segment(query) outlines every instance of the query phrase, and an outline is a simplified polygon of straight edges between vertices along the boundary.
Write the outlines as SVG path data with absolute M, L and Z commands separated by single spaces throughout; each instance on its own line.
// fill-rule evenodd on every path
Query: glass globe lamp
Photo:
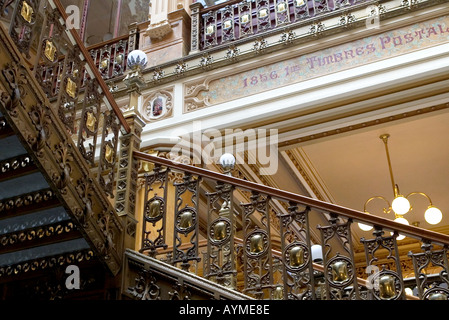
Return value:
M 433 206 L 429 206 L 427 210 L 425 212 L 425 220 L 430 224 L 434 225 L 439 223 L 442 219 L 442 214 L 441 210 Z
M 143 70 L 146 66 L 148 62 L 148 59 L 146 53 L 141 50 L 133 50 L 128 54 L 127 63 L 127 67 L 133 70 L 140 68 L 140 70 Z
M 391 206 L 393 211 L 397 214 L 399 215 L 403 215 L 410 211 L 411 206 L 409 201 L 404 196 L 400 195 L 398 195 L 393 201 Z
M 224 173 L 230 175 L 230 173 L 233 169 L 236 161 L 235 156 L 229 153 L 225 153 L 220 157 L 219 162 L 221 166 L 223 169 Z
M 397 218 L 393 221 L 406 225 L 409 225 L 409 223 L 405 218 L 401 217 L 395 217 Z M 396 240 L 402 240 L 406 237 L 403 235 L 398 235 L 396 238 Z M 392 233 L 391 233 L 392 235 L 394 234 Z

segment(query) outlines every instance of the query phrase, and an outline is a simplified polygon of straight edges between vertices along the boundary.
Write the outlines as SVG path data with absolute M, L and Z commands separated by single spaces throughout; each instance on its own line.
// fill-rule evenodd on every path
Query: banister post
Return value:
M 131 129 L 129 133 L 120 137 L 120 147 L 118 163 L 118 172 L 116 188 L 116 197 L 115 208 L 117 215 L 121 217 L 124 221 L 125 230 L 124 239 L 124 248 L 135 249 L 135 241 L 137 221 L 135 217 L 136 205 L 137 179 L 139 164 L 139 160 L 133 157 L 133 151 L 140 151 L 141 137 L 141 133 L 145 124 L 138 110 L 139 102 L 141 99 L 140 86 L 133 82 L 125 82 L 129 89 L 129 107 L 124 113 L 125 119 Z M 139 82 L 140 78 L 134 80 Z

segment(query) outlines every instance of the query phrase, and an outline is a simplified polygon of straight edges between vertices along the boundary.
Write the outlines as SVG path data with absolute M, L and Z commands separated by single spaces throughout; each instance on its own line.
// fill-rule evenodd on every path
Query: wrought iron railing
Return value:
M 140 252 L 165 261 L 186 271 L 195 272 L 201 259 L 203 264 L 202 276 L 226 287 L 236 289 L 256 299 L 371 299 L 375 300 L 418 299 L 449 299 L 447 247 L 449 243 L 449 236 L 413 226 L 399 224 L 390 220 L 222 174 L 156 157 L 140 152 L 134 152 L 134 158 L 154 164 L 154 169 L 145 176 L 145 186 L 143 204 L 142 241 Z M 406 257 L 414 266 L 415 273 L 414 280 L 404 280 L 403 271 L 404 256 L 399 256 L 397 235 L 403 235 L 422 243 L 422 252 L 411 252 Z M 356 222 L 374 226 L 373 236 L 369 239 L 355 239 L 350 228 Z M 366 259 L 363 267 L 366 271 L 364 276 L 357 272 L 354 247 L 364 248 Z M 310 220 L 318 215 L 324 215 L 328 224 L 312 226 Z M 246 194 L 249 201 L 236 204 L 237 194 Z M 420 290 L 414 295 L 404 289 L 414 285 Z M 435 278 L 427 276 L 430 267 L 439 272 Z M 312 245 L 320 245 L 319 255 L 314 257 L 315 249 Z M 317 230 L 319 235 L 312 242 L 311 233 Z M 201 246 L 205 252 L 201 255 Z
M 115 43 L 109 43 L 89 51 L 85 48 L 75 29 L 66 27 L 67 15 L 59 0 L 49 0 L 45 2 L 40 0 L 18 1 L 11 5 L 14 10 L 11 17 L 9 32 L 19 50 L 28 61 L 36 78 L 57 112 L 69 135 L 87 162 L 96 173 L 97 179 L 106 194 L 113 197 L 115 175 L 120 131 L 125 133 L 131 130 L 104 80 L 106 78 L 123 74 L 128 46 L 127 39 L 120 39 Z M 31 118 L 38 117 L 35 113 Z
M 203 8 L 198 11 L 200 18 L 192 19 L 192 23 L 199 24 L 199 34 L 200 50 L 206 49 L 233 41 L 261 34 L 270 30 L 279 29 L 283 29 L 295 23 L 310 19 L 315 19 L 327 13 L 338 10 L 343 10 L 348 7 L 367 1 L 365 0 L 242 0 L 234 0 L 210 7 Z M 195 30 L 195 25 L 191 27 Z

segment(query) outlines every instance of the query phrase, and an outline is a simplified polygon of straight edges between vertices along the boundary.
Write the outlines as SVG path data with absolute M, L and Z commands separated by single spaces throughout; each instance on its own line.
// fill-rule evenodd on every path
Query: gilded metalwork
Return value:
M 351 219 L 343 223 L 337 215 L 331 214 L 329 221 L 331 225 L 325 226 L 318 225 L 317 228 L 321 231 L 323 251 L 323 262 L 325 270 L 324 274 L 325 278 L 325 287 L 326 299 L 337 299 L 341 300 L 348 299 L 360 299 L 359 288 L 355 272 L 354 253 L 351 234 Z M 344 254 L 337 252 L 332 258 L 331 256 L 333 239 L 338 239 L 342 244 L 344 250 Z
M 437 299 L 442 299 L 449 296 L 449 289 L 447 289 L 449 285 L 449 266 L 446 245 L 443 249 L 437 250 L 433 250 L 433 245 L 426 241 L 424 241 L 422 247 L 423 253 L 415 253 L 409 252 L 409 256 L 412 258 L 419 298 L 423 300 Z M 437 279 L 430 279 L 425 269 L 432 266 L 439 268 L 440 270 Z
M 66 88 L 66 92 L 71 98 L 75 99 L 77 95 L 77 91 L 78 89 L 77 85 L 71 78 L 67 78 Z
M 187 232 L 191 231 L 193 226 L 196 221 L 196 215 L 194 211 L 188 207 L 187 207 L 183 209 L 178 213 L 178 216 L 176 228 L 177 228 L 179 232 L 183 232 L 187 233 Z
M 301 211 L 295 203 L 289 203 L 287 207 L 287 213 L 278 215 L 280 223 L 280 232 L 283 236 L 281 238 L 282 262 L 282 277 L 284 292 L 284 299 L 297 300 L 316 299 L 315 288 L 315 280 L 310 249 L 311 244 L 310 240 L 308 216 L 310 209 L 306 207 Z
M 46 40 L 45 43 L 44 55 L 49 61 L 54 62 L 56 59 L 56 55 L 57 51 L 56 47 L 51 40 Z
M 145 216 L 148 220 L 155 219 L 159 219 L 163 213 L 164 211 L 164 201 L 161 197 L 157 197 L 152 199 L 148 202 L 147 207 L 145 212 Z
M 242 204 L 243 210 L 242 223 L 243 221 L 244 248 L 243 263 L 244 263 L 245 285 L 244 292 L 253 296 L 258 299 L 269 298 L 275 288 L 273 285 L 273 275 L 274 271 L 272 267 L 273 263 L 273 259 L 271 249 L 271 241 L 269 204 L 269 198 L 255 193 L 250 198 L 251 202 Z M 252 220 L 255 215 L 260 215 L 261 226 L 257 225 Z
M 33 150 L 40 157 L 44 156 L 42 151 L 50 137 L 50 132 L 49 127 L 51 123 L 50 112 L 49 108 L 46 106 L 39 106 L 37 105 L 32 108 L 28 114 L 38 134 L 34 136 L 30 135 L 27 140 Z
M 364 245 L 366 257 L 366 261 L 368 268 L 373 268 L 374 270 L 381 269 L 376 264 L 379 259 L 379 253 L 387 251 L 387 260 L 392 262 L 387 266 L 391 269 L 384 272 L 386 265 L 382 265 L 382 271 L 378 271 L 371 276 L 372 282 L 374 282 L 370 289 L 370 291 L 376 299 L 383 300 L 400 299 L 404 297 L 402 290 L 403 285 L 402 278 L 402 271 L 396 238 L 398 235 L 394 235 L 386 237 L 383 236 L 384 233 L 382 229 L 376 227 L 372 234 L 376 237 L 373 239 L 367 240 L 363 238 L 359 241 Z
M 34 11 L 30 4 L 27 3 L 29 2 L 23 1 L 22 2 L 21 11 L 20 13 L 22 17 L 26 22 L 31 23 L 33 19 Z
M 114 197 L 113 192 L 113 187 L 115 176 L 115 172 L 114 168 L 117 161 L 117 154 L 119 135 L 119 130 L 120 126 L 117 122 L 117 119 L 113 113 L 110 112 L 104 115 L 102 139 L 101 144 L 100 161 L 98 167 L 98 180 L 100 185 L 103 189 L 111 198 Z
M 216 192 L 206 194 L 208 201 L 208 239 L 207 254 L 205 264 L 205 277 L 226 287 L 235 289 L 237 288 L 236 273 L 236 260 L 234 247 L 235 223 L 233 197 L 234 187 L 219 182 L 216 186 Z
M 290 23 L 290 17 L 289 6 L 288 1 L 282 0 L 276 0 L 276 10 L 275 14 L 276 22 L 276 27 L 277 27 Z
M 372 284 L 371 292 L 376 300 L 398 300 L 403 298 L 404 294 L 404 287 L 402 278 L 398 274 L 398 273 L 390 270 L 386 270 L 384 265 L 381 270 L 374 274 L 370 276 Z
M 144 199 L 144 219 L 142 225 L 142 246 L 140 250 L 142 252 L 148 251 L 151 256 L 155 256 L 157 248 L 167 248 L 166 239 L 166 205 L 168 182 L 169 169 L 161 170 L 161 167 L 156 165 L 151 174 L 145 173 L 145 184 L 144 188 L 145 192 Z
M 85 85 L 85 94 L 82 112 L 78 130 L 78 148 L 86 161 L 91 165 L 95 167 L 95 152 L 97 147 L 97 143 L 99 135 L 99 124 L 101 112 L 102 94 L 99 93 L 98 88 L 98 84 L 96 81 L 88 80 Z
M 203 16 L 204 32 L 203 48 L 207 48 L 218 44 L 217 37 L 217 11 L 210 11 Z
M 271 28 L 270 11 L 270 5 L 269 0 L 256 0 L 257 20 L 257 32 L 262 32 L 267 30 Z
M 393 276 L 389 275 L 384 275 L 379 278 L 379 295 L 382 300 L 389 300 L 395 298 L 397 294 L 396 295 L 395 284 L 395 279 Z
M 350 278 L 348 271 L 348 264 L 346 261 L 338 260 L 329 265 L 331 269 L 332 275 L 332 282 L 339 285 L 348 281 Z
M 198 216 L 199 192 L 199 178 L 195 178 L 189 174 L 185 174 L 182 182 L 176 182 L 174 183 L 176 191 L 175 202 L 175 213 L 173 239 L 173 249 L 172 262 L 175 266 L 179 262 L 182 269 L 187 270 L 191 267 L 191 261 L 199 262 L 201 260 L 198 255 L 199 220 Z

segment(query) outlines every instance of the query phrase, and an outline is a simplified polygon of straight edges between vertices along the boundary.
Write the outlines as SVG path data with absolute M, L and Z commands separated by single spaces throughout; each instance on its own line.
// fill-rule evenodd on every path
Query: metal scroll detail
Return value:
M 217 192 L 213 193 L 207 193 L 208 203 L 208 240 L 206 268 L 206 278 L 224 286 L 236 289 L 237 286 L 236 279 L 237 274 L 234 247 L 235 224 L 233 200 L 233 187 L 225 184 L 217 184 Z
M 222 33 L 222 43 L 223 43 L 234 40 L 235 39 L 234 30 L 234 7 L 232 6 L 226 6 L 226 7 L 222 9 L 221 15 Z
M 187 172 L 183 178 L 184 182 L 174 183 L 176 189 L 175 196 L 175 211 L 173 237 L 173 249 L 172 264 L 175 265 L 179 262 L 182 269 L 188 271 L 191 265 L 189 261 L 194 261 L 198 262 L 201 260 L 198 254 L 199 220 L 199 213 L 198 209 L 199 201 L 199 187 L 200 177 L 195 178 Z
M 271 28 L 270 9 L 270 1 L 268 0 L 256 0 L 257 20 L 257 32 L 259 33 L 267 30 Z
M 245 286 L 244 293 L 252 295 L 257 299 L 272 298 L 275 291 L 273 284 L 272 258 L 271 245 L 270 224 L 269 205 L 268 207 L 269 198 L 254 192 L 250 198 L 252 203 L 242 204 L 243 210 L 243 226 L 244 244 L 243 242 L 244 280 Z M 253 222 L 258 220 L 260 223 Z
M 397 300 L 405 298 L 403 280 L 401 269 L 400 260 L 396 238 L 397 234 L 385 238 L 381 229 L 376 228 L 372 235 L 375 235 L 375 239 L 365 240 L 363 237 L 360 241 L 363 243 L 365 250 L 367 266 L 367 271 L 373 272 L 368 279 L 371 279 L 369 289 L 371 294 L 374 299 L 381 300 Z M 379 252 L 384 250 L 388 251 L 387 260 L 393 260 L 394 263 L 388 265 L 394 265 L 396 270 L 387 270 L 385 265 L 383 264 L 381 270 L 376 264 Z
M 283 291 L 284 295 L 283 299 L 296 300 L 304 300 L 315 299 L 313 268 L 311 253 L 309 248 L 311 247 L 310 240 L 308 214 L 311 208 L 307 208 L 300 212 L 295 204 L 290 204 L 287 214 L 279 215 L 280 225 L 281 242 L 283 266 Z
M 40 0 L 21 0 L 16 1 L 16 5 L 14 11 L 12 20 L 9 31 L 11 37 L 16 44 L 20 52 L 25 55 L 28 59 L 31 57 L 29 53 L 33 38 L 33 33 L 35 28 L 40 2 Z
M 166 205 L 169 168 L 162 171 L 160 166 L 155 166 L 152 174 L 145 174 L 145 180 L 144 215 L 142 235 L 142 247 L 140 252 L 149 251 L 150 256 L 155 257 L 157 248 L 167 248 L 166 239 Z M 153 186 L 154 184 L 160 184 L 155 191 Z
M 324 275 L 326 288 L 326 292 L 321 298 L 325 298 L 331 300 L 348 300 L 359 299 L 359 291 L 356 274 L 351 237 L 351 231 L 350 226 L 352 221 L 348 219 L 345 223 L 340 222 L 338 216 L 331 214 L 329 226 L 322 226 L 318 225 L 317 228 L 321 231 L 323 251 Z M 332 240 L 341 241 L 344 250 L 344 254 L 338 252 L 331 257 L 332 247 Z
M 449 300 L 449 267 L 447 253 L 447 246 L 440 250 L 432 250 L 433 245 L 425 242 L 422 246 L 423 253 L 413 254 L 411 251 L 408 255 L 412 258 L 417 286 L 418 290 L 419 298 L 423 300 Z M 431 265 L 437 267 L 441 270 L 436 278 L 432 279 L 426 274 L 425 269 Z
M 290 23 L 290 18 L 289 5 L 288 0 L 276 0 L 275 2 L 276 22 L 276 27 L 284 25 Z
M 217 11 L 213 11 L 206 13 L 203 17 L 204 32 L 203 37 L 204 44 L 203 47 L 205 49 L 209 47 L 214 46 L 218 44 L 217 39 Z
M 115 173 L 116 172 L 115 167 L 118 157 L 117 153 L 119 136 L 120 126 L 113 112 L 109 111 L 104 113 L 102 138 L 101 145 L 100 158 L 98 168 L 98 181 L 104 192 L 112 198 L 114 197 L 113 192 L 113 188 Z
M 239 20 L 239 32 L 240 34 L 239 38 L 243 38 L 245 37 L 253 34 L 252 17 L 252 12 L 251 1 L 249 0 L 245 0 L 238 4 Z
M 84 103 L 81 115 L 78 132 L 78 147 L 81 153 L 87 162 L 93 166 L 95 165 L 95 153 L 97 142 L 99 127 L 103 94 L 99 93 L 98 88 L 98 83 L 93 80 L 88 80 L 85 87 L 85 92 Z

